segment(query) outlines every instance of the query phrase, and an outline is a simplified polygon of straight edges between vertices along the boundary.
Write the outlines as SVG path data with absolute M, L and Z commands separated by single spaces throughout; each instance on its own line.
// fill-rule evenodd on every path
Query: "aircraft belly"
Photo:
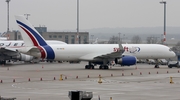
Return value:
M 73 53 L 69 52 L 67 53 L 65 52 L 60 51 L 55 54 L 55 59 L 58 60 L 79 60 L 80 57 L 81 56 L 76 53 L 75 53 L 71 52 Z

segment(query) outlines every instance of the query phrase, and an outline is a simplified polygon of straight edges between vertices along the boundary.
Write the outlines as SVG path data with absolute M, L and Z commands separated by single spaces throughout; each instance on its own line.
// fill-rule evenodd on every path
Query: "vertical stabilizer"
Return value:
M 34 46 L 37 48 L 35 49 L 39 49 L 39 51 L 41 54 L 41 58 L 51 59 L 55 59 L 55 55 L 54 51 L 51 46 L 47 45 L 47 42 L 46 44 L 45 40 L 37 31 L 32 25 L 25 17 L 20 15 L 21 16 L 15 16 L 16 20 L 17 23 L 23 39 L 25 44 L 26 45 L 25 50 L 21 50 L 21 52 L 26 52 L 32 49 L 33 45 Z
M 28 46 L 44 46 L 48 44 L 46 43 L 45 40 L 39 33 L 32 25 L 23 15 L 18 15 L 20 16 L 15 16 L 16 20 L 17 23 L 23 39 L 27 47 Z

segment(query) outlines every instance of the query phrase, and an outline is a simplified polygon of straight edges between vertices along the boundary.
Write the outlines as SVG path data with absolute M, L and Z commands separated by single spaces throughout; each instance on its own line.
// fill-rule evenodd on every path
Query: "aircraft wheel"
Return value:
M 86 64 L 85 69 L 89 69 L 89 65 L 87 65 Z
M 101 64 L 99 67 L 99 69 L 102 69 L 103 68 Z
M 94 69 L 94 66 L 92 65 L 90 65 L 90 69 Z
M 159 65 L 155 65 L 154 69 L 155 68 L 160 68 Z
M 108 65 L 104 65 L 104 69 L 109 69 L 109 66 Z

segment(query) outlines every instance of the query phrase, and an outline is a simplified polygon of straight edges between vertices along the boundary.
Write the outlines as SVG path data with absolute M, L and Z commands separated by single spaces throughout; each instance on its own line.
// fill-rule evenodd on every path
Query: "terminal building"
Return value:
M 47 32 L 47 27 L 35 27 L 36 30 L 47 40 L 57 40 L 65 42 L 68 44 L 77 44 L 75 43 L 84 44 L 88 44 L 89 42 L 89 32 L 79 32 L 79 39 L 75 38 L 77 37 L 77 32 Z M 8 33 L 7 34 L 7 35 L 10 41 L 11 40 L 22 40 L 22 39 L 21 35 L 19 31 L 13 31 Z

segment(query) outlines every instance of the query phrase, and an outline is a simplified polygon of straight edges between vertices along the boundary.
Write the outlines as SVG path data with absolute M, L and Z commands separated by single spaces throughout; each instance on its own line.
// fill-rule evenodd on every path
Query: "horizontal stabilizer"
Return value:
M 37 47 L 21 47 L 23 48 L 19 48 L 15 50 L 18 51 L 18 52 L 27 54 L 29 52 L 33 49 L 37 49 Z

